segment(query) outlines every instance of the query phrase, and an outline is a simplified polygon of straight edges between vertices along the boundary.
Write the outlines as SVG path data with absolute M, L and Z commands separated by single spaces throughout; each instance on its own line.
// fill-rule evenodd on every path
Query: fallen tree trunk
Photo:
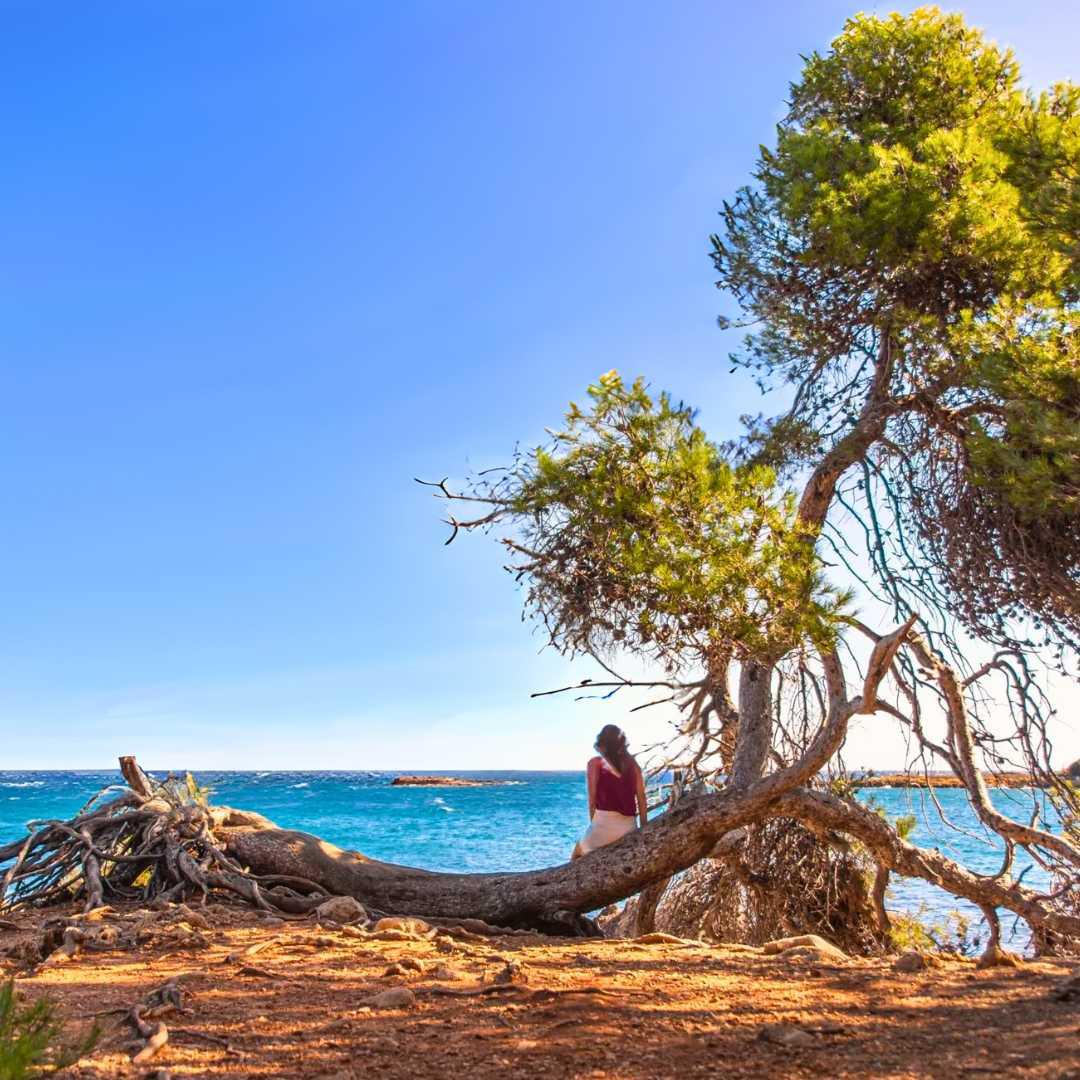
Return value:
M 393 914 L 480 919 L 498 925 L 536 928 L 556 933 L 575 929 L 577 916 L 634 895 L 653 884 L 690 867 L 709 854 L 719 836 L 750 821 L 789 816 L 813 828 L 830 830 L 857 838 L 882 863 L 902 875 L 924 879 L 982 907 L 1002 907 L 1022 917 L 1035 929 L 1051 931 L 1073 941 L 1080 940 L 1080 918 L 1057 911 L 1033 890 L 977 875 L 935 851 L 921 849 L 901 839 L 889 823 L 873 812 L 830 794 L 799 788 L 766 803 L 727 791 L 686 801 L 646 827 L 605 848 L 562 866 L 521 873 L 471 874 L 436 873 L 372 860 L 304 833 L 275 829 L 234 828 L 222 830 L 227 852 L 258 874 L 280 874 L 310 878 L 328 891 L 353 896 L 361 902 Z
M 392 914 L 456 918 L 473 917 L 500 926 L 537 928 L 549 932 L 570 932 L 580 927 L 580 915 L 635 894 L 652 883 L 692 866 L 712 849 L 717 836 L 761 814 L 769 797 L 726 791 L 685 802 L 622 840 L 564 865 L 529 872 L 477 874 L 438 873 L 373 860 L 355 852 L 345 851 L 308 834 L 281 829 L 228 828 L 217 831 L 229 855 L 257 875 L 279 874 L 314 880 L 329 892 L 352 896 L 367 905 Z
M 848 800 L 804 788 L 805 767 L 776 772 L 744 789 L 731 788 L 682 800 L 663 816 L 609 846 L 564 865 L 529 872 L 476 874 L 439 873 L 377 861 L 301 832 L 279 829 L 261 815 L 205 805 L 193 782 L 147 780 L 149 796 L 135 789 L 95 808 L 93 803 L 72 821 L 35 822 L 31 834 L 0 849 L 0 910 L 81 900 L 87 910 L 113 900 L 190 899 L 216 892 L 271 911 L 305 915 L 331 896 L 352 896 L 375 913 L 478 920 L 496 925 L 561 933 L 590 932 L 584 914 L 628 897 L 690 867 L 712 852 L 720 838 L 745 825 L 778 817 L 796 818 L 812 829 L 847 834 L 863 842 L 879 862 L 906 876 L 921 877 L 985 908 L 1004 907 L 1025 919 L 1037 931 L 1080 942 L 1080 918 L 1058 909 L 1033 890 L 976 875 L 941 855 L 904 842 L 884 819 Z M 144 774 L 130 770 L 140 788 Z M 820 753 L 831 752 L 825 739 Z

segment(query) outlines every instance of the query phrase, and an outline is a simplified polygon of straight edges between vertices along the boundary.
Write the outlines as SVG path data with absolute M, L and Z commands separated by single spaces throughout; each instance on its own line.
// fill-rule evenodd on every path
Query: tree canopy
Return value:
M 1080 94 L 1065 84 L 1035 98 L 1021 90 L 1017 61 L 956 16 L 925 7 L 908 16 L 855 16 L 826 53 L 809 56 L 773 148 L 762 148 L 753 183 L 723 208 L 723 230 L 711 239 L 719 286 L 735 295 L 754 329 L 735 361 L 794 385 L 794 404 L 781 418 L 753 421 L 742 452 L 792 472 L 831 453 L 862 461 L 846 501 L 867 528 L 871 555 L 886 592 L 904 615 L 933 596 L 973 632 L 1007 643 L 1029 643 L 1024 621 L 1040 623 L 1054 642 L 1075 649 L 1080 631 L 1080 334 L 1077 226 L 1080 209 Z
M 521 458 L 481 493 L 520 521 L 520 535 L 504 541 L 516 558 L 513 570 L 529 579 L 529 601 L 561 649 L 571 653 L 631 649 L 651 653 L 675 669 L 732 646 L 742 656 L 780 656 L 804 640 L 830 641 L 836 617 L 846 598 L 826 584 L 818 561 L 798 524 L 795 494 L 778 486 L 773 470 L 760 464 L 730 464 L 695 422 L 691 409 L 662 394 L 653 399 L 641 379 L 628 387 L 616 372 L 608 372 L 588 389 L 589 407 L 571 405 L 564 425 L 549 445 Z

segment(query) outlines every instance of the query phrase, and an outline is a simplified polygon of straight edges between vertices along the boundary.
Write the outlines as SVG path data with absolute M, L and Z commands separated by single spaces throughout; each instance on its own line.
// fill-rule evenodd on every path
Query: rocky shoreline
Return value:
M 852 780 L 853 786 L 857 788 L 883 788 L 887 787 L 908 788 L 924 787 L 947 788 L 961 788 L 965 785 L 955 774 L 924 774 L 900 772 L 872 774 Z M 1034 786 L 1033 779 L 1029 774 L 1017 772 L 1006 772 L 1002 773 L 984 773 L 983 778 L 987 787 L 1010 788 L 1028 788 Z

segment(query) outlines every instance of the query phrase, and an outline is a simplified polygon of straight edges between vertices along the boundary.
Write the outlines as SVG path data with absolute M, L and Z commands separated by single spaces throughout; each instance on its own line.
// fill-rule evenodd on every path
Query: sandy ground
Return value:
M 889 959 L 825 962 L 763 955 L 757 950 L 691 944 L 561 940 L 529 936 L 453 939 L 391 932 L 387 941 L 351 928 L 265 919 L 255 913 L 217 906 L 193 913 L 174 908 L 153 917 L 121 912 L 90 926 L 102 949 L 28 968 L 39 928 L 0 931 L 3 967 L 27 998 L 48 993 L 78 1025 L 98 1015 L 105 1029 L 97 1050 L 63 1075 L 74 1077 L 398 1077 L 421 1078 L 520 1076 L 622 1078 L 673 1077 L 1080 1077 L 1080 994 L 1059 1001 L 1062 982 L 1080 972 L 1077 962 L 1047 961 L 985 971 L 960 960 L 912 975 L 895 972 Z M 124 1014 L 170 978 L 183 988 L 183 1010 L 161 1012 L 170 1039 L 151 1062 L 135 1065 L 129 1059 L 140 1046 Z M 415 996 L 407 1006 L 380 1007 L 374 996 L 403 986 Z

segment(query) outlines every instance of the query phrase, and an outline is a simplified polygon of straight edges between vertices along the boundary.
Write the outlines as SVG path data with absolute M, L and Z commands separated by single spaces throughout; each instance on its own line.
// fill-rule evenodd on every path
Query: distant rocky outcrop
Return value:
M 506 785 L 509 781 L 494 779 L 482 779 L 442 776 L 399 775 L 391 781 L 391 786 L 434 787 L 477 787 Z
M 953 773 L 930 774 L 899 772 L 871 773 L 853 780 L 854 786 L 858 788 L 904 787 L 919 787 L 958 788 L 964 787 L 963 781 Z M 987 772 L 982 775 L 987 787 L 1016 788 L 1024 788 L 1036 786 L 1034 779 L 1029 773 L 1007 772 L 995 773 Z M 1071 768 L 1080 766 L 1079 762 Z

